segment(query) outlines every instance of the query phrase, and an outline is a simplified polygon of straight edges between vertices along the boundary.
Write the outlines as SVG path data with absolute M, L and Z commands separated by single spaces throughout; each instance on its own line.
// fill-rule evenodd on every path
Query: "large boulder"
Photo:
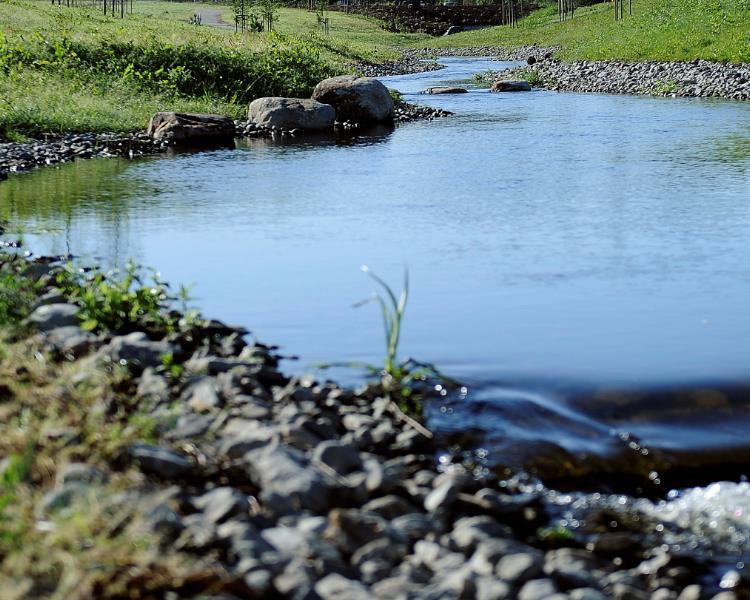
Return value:
M 206 114 L 197 114 L 170 112 L 159 112 L 152 117 L 148 126 L 147 133 L 151 138 L 187 145 L 220 144 L 229 144 L 233 142 L 235 135 L 235 125 L 231 118 L 218 115 Z
M 493 92 L 508 92 L 531 91 L 531 86 L 528 81 L 519 80 L 517 81 L 497 81 L 492 84 L 490 91 Z
M 360 77 L 348 75 L 326 79 L 317 84 L 312 95 L 313 99 L 333 106 L 340 121 L 350 120 L 358 123 L 379 122 L 392 120 L 394 113 L 394 103 L 387 88 L 378 80 L 370 77 Z
M 263 125 L 270 127 L 276 126 L 284 129 L 325 130 L 333 128 L 336 117 L 336 112 L 332 106 L 310 99 L 285 98 L 281 97 L 265 97 L 256 99 L 250 104 L 248 112 L 248 120 L 256 124 Z

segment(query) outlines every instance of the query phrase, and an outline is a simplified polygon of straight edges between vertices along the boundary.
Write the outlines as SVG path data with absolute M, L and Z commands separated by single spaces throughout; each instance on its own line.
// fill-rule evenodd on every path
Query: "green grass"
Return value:
M 232 27 L 192 26 L 186 21 L 194 13 L 220 12 L 227 25 L 233 22 L 229 6 L 162 2 L 135 2 L 135 13 L 123 19 L 104 16 L 98 9 L 52 6 L 44 0 L 0 0 L 0 138 L 18 139 L 26 135 L 67 131 L 129 131 L 143 128 L 154 111 L 171 110 L 220 113 L 237 118 L 244 115 L 248 101 L 263 95 L 307 96 L 319 79 L 351 70 L 356 62 L 384 60 L 397 57 L 396 46 L 425 38 L 384 32 L 370 19 L 330 12 L 330 35 L 324 36 L 317 29 L 317 15 L 304 10 L 280 9 L 275 33 L 235 35 Z
M 634 61 L 651 60 L 688 60 L 700 59 L 738 63 L 750 61 L 750 0 L 633 0 L 633 16 L 626 15 L 622 21 L 614 22 L 612 5 L 608 2 L 576 10 L 575 18 L 564 23 L 557 22 L 556 5 L 543 7 L 522 20 L 518 28 L 498 27 L 456 34 L 447 38 L 435 38 L 417 45 L 431 48 L 491 45 L 515 47 L 534 44 L 545 46 L 562 46 L 561 58 L 571 60 L 593 60 L 618 59 Z

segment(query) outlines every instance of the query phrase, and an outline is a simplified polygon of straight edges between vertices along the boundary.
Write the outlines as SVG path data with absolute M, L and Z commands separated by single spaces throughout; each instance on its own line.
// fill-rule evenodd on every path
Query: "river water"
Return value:
M 692 464 L 735 465 L 748 447 L 746 385 L 750 377 L 750 105 L 738 102 L 556 93 L 491 94 L 471 83 L 471 74 L 510 65 L 488 60 L 449 58 L 444 70 L 385 79 L 409 100 L 455 111 L 452 117 L 351 136 L 319 140 L 243 142 L 238 149 L 179 154 L 137 161 L 88 161 L 14 177 L 0 185 L 2 214 L 36 253 L 70 253 L 116 266 L 130 258 L 158 268 L 169 281 L 191 284 L 196 305 L 206 313 L 246 327 L 261 339 L 301 358 L 287 367 L 300 372 L 321 361 L 381 361 L 383 348 L 381 322 L 376 306 L 351 307 L 374 291 L 374 283 L 359 270 L 364 263 L 398 288 L 407 267 L 412 291 L 403 330 L 402 353 L 434 364 L 469 385 L 469 394 L 432 410 L 433 426 L 447 432 L 473 433 L 472 443 L 503 464 L 526 464 L 549 445 L 559 465 L 559 449 L 603 457 L 592 469 L 618 472 L 626 461 L 641 475 L 688 456 Z M 418 95 L 427 86 L 458 83 L 471 91 L 453 96 Z

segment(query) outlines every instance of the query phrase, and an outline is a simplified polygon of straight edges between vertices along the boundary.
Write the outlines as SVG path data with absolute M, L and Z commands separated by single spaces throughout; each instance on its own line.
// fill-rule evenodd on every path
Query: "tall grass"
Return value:
M 534 44 L 563 47 L 560 56 L 565 59 L 586 60 L 621 59 L 626 60 L 691 60 L 698 59 L 737 62 L 750 62 L 750 0 L 633 0 L 633 15 L 614 22 L 612 3 L 606 2 L 577 10 L 573 19 L 559 23 L 555 5 L 551 3 L 541 8 L 522 20 L 518 28 L 498 27 L 461 33 L 445 38 L 434 39 L 420 45 L 430 47 L 490 45 L 519 46 Z

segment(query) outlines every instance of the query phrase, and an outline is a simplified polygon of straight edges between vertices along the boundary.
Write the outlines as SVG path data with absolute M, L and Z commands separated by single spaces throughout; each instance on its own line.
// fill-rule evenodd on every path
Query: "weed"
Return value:
M 189 311 L 185 316 L 170 309 L 172 304 L 179 299 L 187 303 L 187 293 L 183 288 L 177 296 L 173 295 L 168 284 L 160 279 L 159 274 L 153 270 L 148 278 L 142 274 L 142 270 L 130 261 L 124 272 L 117 270 L 105 273 L 98 269 L 87 271 L 76 269 L 69 264 L 57 273 L 57 283 L 67 297 L 81 307 L 79 315 L 82 328 L 91 331 L 107 331 L 119 333 L 126 333 L 137 330 L 174 331 L 196 316 Z

